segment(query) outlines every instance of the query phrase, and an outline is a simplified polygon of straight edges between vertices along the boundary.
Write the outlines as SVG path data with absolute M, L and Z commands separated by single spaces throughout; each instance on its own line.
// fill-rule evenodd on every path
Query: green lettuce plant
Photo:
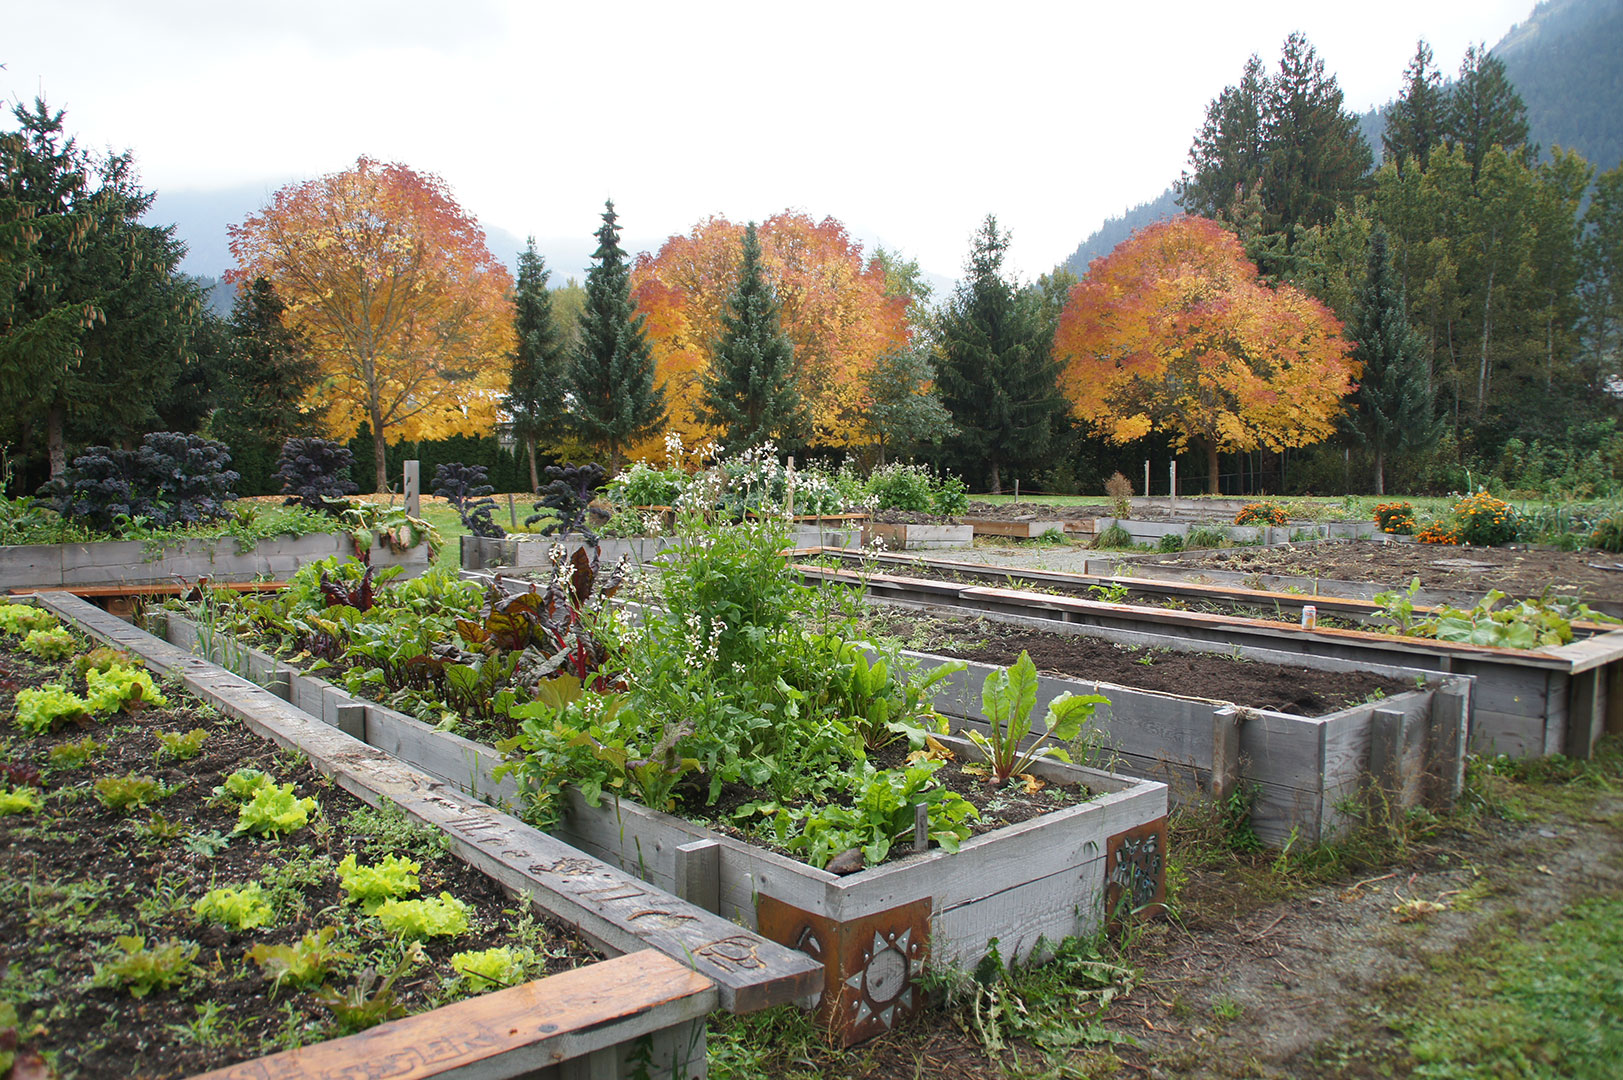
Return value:
M 413 941 L 438 936 L 455 936 L 468 931 L 467 905 L 443 891 L 438 897 L 410 900 L 389 899 L 380 904 L 373 914 L 387 931 L 404 939 Z
M 307 933 L 295 945 L 259 944 L 249 950 L 246 955 L 272 983 L 272 994 L 278 993 L 284 985 L 302 989 L 319 986 L 335 966 L 354 959 L 354 954 L 332 946 L 337 928 L 328 925 L 320 930 Z
M 337 866 L 340 883 L 349 901 L 360 903 L 366 914 L 373 915 L 382 904 L 389 900 L 401 898 L 417 892 L 421 886 L 417 875 L 421 869 L 419 862 L 389 854 L 374 866 L 359 865 L 354 854 L 348 854 Z
M 57 627 L 49 629 L 39 629 L 28 631 L 22 642 L 22 648 L 38 659 L 53 662 L 66 659 L 76 651 L 77 643 L 73 634 L 64 627 Z
M 0 787 L 0 817 L 18 814 L 38 812 L 42 804 L 40 792 L 32 787 L 20 787 L 9 790 Z
M 451 957 L 452 968 L 466 981 L 470 988 L 481 989 L 512 986 L 524 981 L 536 961 L 533 951 L 521 948 L 496 947 L 485 950 L 458 952 Z
M 134 668 L 114 663 L 104 671 L 93 669 L 86 672 L 87 698 L 91 710 L 101 716 L 120 711 L 132 711 L 144 705 L 166 707 L 169 703 L 157 689 L 150 672 L 143 668 Z
M 274 779 L 259 769 L 244 766 L 225 778 L 222 784 L 213 789 L 212 796 L 222 802 L 240 804 L 250 802 L 263 788 L 274 787 Z
M 246 929 L 267 925 L 275 919 L 274 911 L 264 894 L 263 887 L 256 881 L 239 888 L 223 887 L 212 889 L 193 905 L 193 913 L 199 921 L 216 923 L 238 929 Z
M 32 734 L 45 734 L 68 722 L 86 718 L 90 710 L 87 702 L 58 683 L 48 683 L 37 689 L 31 688 L 20 689 L 15 695 L 16 721 L 17 726 Z
M 120 776 L 106 777 L 96 780 L 93 786 L 94 797 L 104 806 L 112 810 L 127 811 L 143 807 L 170 794 L 170 790 L 152 777 L 131 774 Z
M 93 737 L 88 735 L 78 740 L 59 744 L 50 748 L 49 759 L 52 765 L 61 768 L 69 769 L 81 767 L 92 757 L 104 749 L 104 745 L 95 741 Z
M 156 733 L 160 746 L 158 757 L 168 757 L 178 760 L 191 760 L 200 754 L 202 745 L 209 733 L 204 729 L 196 728 L 186 733 L 161 731 Z
M 95 966 L 91 985 L 104 987 L 127 988 L 134 998 L 143 998 L 156 989 L 167 989 L 184 981 L 199 970 L 194 961 L 200 949 L 196 944 L 171 940 L 148 949 L 144 936 L 118 936 L 111 948 L 112 958 Z
M 246 833 L 280 835 L 295 831 L 308 824 L 310 813 L 316 809 L 317 803 L 313 797 L 298 798 L 293 793 L 294 785 L 290 783 L 279 785 L 272 783 L 259 788 L 248 801 L 241 806 L 234 833 Z
M 0 632 L 13 636 L 21 636 L 35 630 L 46 630 L 59 625 L 59 621 L 54 614 L 36 606 L 20 603 L 0 603 Z

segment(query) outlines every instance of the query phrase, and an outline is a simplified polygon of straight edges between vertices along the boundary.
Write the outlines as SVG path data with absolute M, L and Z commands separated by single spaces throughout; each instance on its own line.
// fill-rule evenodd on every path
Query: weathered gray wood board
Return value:
M 975 528 L 969 524 L 956 525 L 898 524 L 871 522 L 862 531 L 862 543 L 864 547 L 880 546 L 889 551 L 964 548 L 973 547 Z
M 33 599 L 98 638 L 138 655 L 155 670 L 176 675 L 197 695 L 244 722 L 263 737 L 305 753 L 316 768 L 368 803 L 392 802 L 408 814 L 447 833 L 459 857 L 611 949 L 624 952 L 651 947 L 686 961 L 717 984 L 723 1005 L 733 1011 L 749 1011 L 802 998 L 820 981 L 820 967 L 802 954 L 746 932 L 733 923 L 681 901 L 447 785 L 424 770 L 354 738 L 283 701 L 253 682 L 125 623 L 68 594 L 41 594 Z
M 351 1080 L 361 1075 L 396 1080 L 589 1080 L 639 1076 L 700 1080 L 706 1075 L 704 1016 L 716 1006 L 714 985 L 686 965 L 654 951 L 645 950 L 459 1002 L 343 1037 L 291 1050 L 202 1074 L 193 1080 Z M 639 1041 L 649 1040 L 649 1060 L 638 1062 Z
M 113 541 L 0 547 L 0 591 L 37 587 L 52 588 L 83 586 L 137 586 L 145 584 L 173 584 L 177 579 L 190 582 L 205 577 L 216 582 L 241 582 L 264 578 L 283 580 L 308 563 L 329 557 L 352 558 L 355 550 L 347 533 L 266 538 L 247 551 L 231 536 L 215 540 L 189 540 L 157 550 L 143 541 Z M 408 577 L 428 567 L 427 544 L 397 554 L 375 543 L 370 557 L 376 566 L 402 565 Z

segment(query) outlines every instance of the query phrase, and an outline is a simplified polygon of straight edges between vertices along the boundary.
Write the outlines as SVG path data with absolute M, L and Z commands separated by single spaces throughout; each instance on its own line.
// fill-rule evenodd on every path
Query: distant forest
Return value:
M 1489 52 L 1504 63 L 1506 72 L 1525 103 L 1532 138 L 1546 155 L 1554 146 L 1575 150 L 1602 171 L 1623 160 L 1623 15 L 1621 0 L 1544 0 L 1523 23 L 1514 26 Z M 1061 264 L 1061 268 L 1082 277 L 1093 259 L 1108 253 L 1137 230 L 1180 213 L 1173 184 L 1157 196 L 1108 220 Z M 1393 101 L 1360 117 L 1360 128 L 1378 163 L 1386 116 Z M 1392 84 L 1397 88 L 1403 72 L 1393 71 Z

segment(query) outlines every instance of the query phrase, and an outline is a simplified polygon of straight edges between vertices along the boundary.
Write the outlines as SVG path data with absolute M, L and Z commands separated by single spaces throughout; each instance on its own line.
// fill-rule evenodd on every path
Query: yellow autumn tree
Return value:
M 868 437 L 864 422 L 870 402 L 866 376 L 880 356 L 908 345 L 907 297 L 887 295 L 883 267 L 864 260 L 862 249 L 832 217 L 818 223 L 805 214 L 786 211 L 769 218 L 758 227 L 762 266 L 780 307 L 780 325 L 795 346 L 795 384 L 811 415 L 813 443 L 828 446 L 857 446 Z M 745 226 L 711 216 L 685 235 L 670 237 L 657 253 L 640 255 L 633 274 L 633 297 L 645 319 L 656 362 L 656 376 L 670 411 L 669 425 L 691 446 L 713 434 L 695 415 L 693 407 L 702 393 L 701 374 L 708 368 L 722 328 L 722 315 L 737 280 Z M 635 449 L 646 455 L 655 448 L 653 443 Z
M 510 274 L 489 251 L 479 223 L 459 207 L 440 177 L 361 157 L 353 168 L 280 189 L 263 210 L 228 230 L 236 267 L 226 275 L 233 281 L 269 280 L 286 305 L 285 320 L 305 337 L 323 373 L 310 398 L 334 437 L 348 438 L 367 422 L 376 440 L 375 464 L 379 489 L 387 489 L 386 443 L 490 431 L 507 374 L 505 357 L 514 346 Z

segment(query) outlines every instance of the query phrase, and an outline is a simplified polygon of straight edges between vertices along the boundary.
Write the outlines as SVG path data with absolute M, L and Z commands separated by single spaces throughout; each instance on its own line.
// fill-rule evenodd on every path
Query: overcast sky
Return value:
M 1532 0 L 1299 0 L 1263 3 L 923 2 L 552 4 L 494 0 L 282 0 L 252 5 L 212 0 L 0 0 L 0 88 L 11 103 L 43 93 L 87 148 L 133 149 L 145 184 L 165 192 L 264 187 L 342 169 L 363 154 L 443 175 L 464 207 L 486 224 L 524 237 L 590 239 L 606 196 L 614 197 L 629 244 L 647 247 L 713 213 L 756 220 L 788 207 L 842 220 L 857 237 L 899 249 L 939 276 L 957 277 L 978 222 L 990 211 L 1014 234 L 1009 263 L 1026 280 L 1058 264 L 1105 219 L 1158 194 L 1180 171 L 1207 104 L 1256 52 L 1271 66 L 1287 33 L 1304 30 L 1358 112 L 1393 97 L 1418 37 L 1429 40 L 1446 75 L 1455 72 L 1468 43 L 1493 43 L 1531 11 Z

